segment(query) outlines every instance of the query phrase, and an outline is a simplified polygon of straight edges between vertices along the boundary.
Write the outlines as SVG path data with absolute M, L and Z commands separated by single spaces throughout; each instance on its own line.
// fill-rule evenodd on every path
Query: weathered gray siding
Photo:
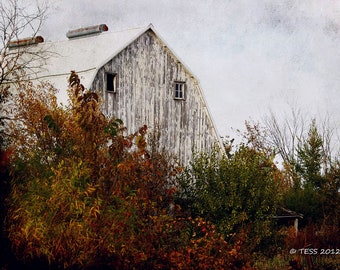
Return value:
M 182 162 L 187 163 L 191 159 L 193 146 L 199 150 L 209 150 L 213 143 L 218 140 L 217 135 L 201 94 L 197 81 L 193 77 L 156 36 L 152 31 L 147 31 L 100 69 L 95 78 L 91 88 L 101 92 L 105 102 L 105 112 L 123 120 L 127 128 L 128 133 L 133 133 L 141 126 L 146 124 L 149 130 L 159 130 L 161 134 L 159 144 L 177 156 Z M 116 94 L 105 91 L 106 86 L 105 77 L 106 72 L 118 74 Z M 186 82 L 185 100 L 174 100 L 174 84 L 175 80 Z

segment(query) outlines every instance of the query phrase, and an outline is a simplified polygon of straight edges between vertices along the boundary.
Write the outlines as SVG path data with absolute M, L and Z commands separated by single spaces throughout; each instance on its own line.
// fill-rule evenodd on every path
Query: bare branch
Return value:
M 317 121 L 315 118 L 308 117 L 301 112 L 301 110 L 292 107 L 290 117 L 285 117 L 284 119 L 280 119 L 271 111 L 270 115 L 263 120 L 267 130 L 268 135 L 267 142 L 275 148 L 282 159 L 287 164 L 295 164 L 297 160 L 297 149 L 305 140 L 308 135 L 308 131 L 310 130 L 310 124 Z M 317 123 L 318 134 L 320 134 L 322 141 L 323 160 L 322 169 L 325 173 L 329 168 L 338 154 L 339 148 L 338 140 L 336 140 L 334 135 L 335 128 L 331 127 L 329 116 L 328 116 Z
M 47 8 L 46 4 L 40 4 L 36 1 L 36 5 L 28 4 L 23 0 L 9 0 L 0 2 L 0 116 L 0 143 L 3 143 L 4 130 L 3 127 L 8 120 L 4 104 L 11 98 L 11 90 L 8 86 L 14 82 L 24 80 L 41 69 L 41 61 L 48 57 L 44 49 L 31 46 L 22 46 L 14 49 L 10 47 L 14 41 L 24 37 L 23 35 L 34 37 L 36 37 L 42 26 L 42 25 L 46 18 Z
M 19 39 L 24 34 L 35 37 L 40 30 L 44 21 L 46 18 L 47 7 L 45 5 L 41 6 L 37 3 L 36 6 L 24 6 L 25 1 L 15 0 L 10 0 L 5 3 L 1 2 L 0 7 L 1 18 L 0 25 L 1 52 L 0 61 L 0 84 L 7 83 L 14 79 L 18 70 L 27 68 L 28 64 L 37 59 L 42 52 L 37 51 L 33 52 L 26 47 L 11 51 L 10 48 L 10 42 Z

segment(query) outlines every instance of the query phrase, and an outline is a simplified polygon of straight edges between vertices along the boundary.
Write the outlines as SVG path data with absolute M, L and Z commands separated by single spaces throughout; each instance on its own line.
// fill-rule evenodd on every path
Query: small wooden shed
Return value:
M 297 213 L 293 211 L 283 207 L 280 207 L 277 212 L 277 213 L 273 218 L 277 220 L 279 225 L 294 226 L 295 230 L 295 235 L 297 235 L 299 227 L 299 219 L 301 219 L 303 218 L 303 214 Z

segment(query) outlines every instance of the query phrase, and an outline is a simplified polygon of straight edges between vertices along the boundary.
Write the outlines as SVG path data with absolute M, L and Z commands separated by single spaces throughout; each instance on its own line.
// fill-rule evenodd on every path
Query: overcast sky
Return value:
M 42 30 L 42 34 L 46 40 L 66 39 L 65 34 L 69 29 L 104 23 L 108 25 L 110 31 L 153 24 L 156 30 L 169 46 L 189 68 L 199 80 L 220 135 L 232 135 L 231 129 L 243 128 L 245 119 L 261 120 L 271 110 L 282 115 L 289 112 L 290 107 L 294 106 L 313 116 L 320 118 L 329 113 L 333 125 L 338 128 L 340 119 L 340 0 L 185 0 L 48 0 L 50 8 L 48 18 Z

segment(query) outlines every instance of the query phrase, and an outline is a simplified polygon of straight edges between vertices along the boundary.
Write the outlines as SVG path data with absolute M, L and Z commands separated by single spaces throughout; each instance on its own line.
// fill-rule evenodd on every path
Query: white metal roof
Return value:
M 192 72 L 184 64 L 173 52 L 155 30 L 151 23 L 148 26 L 113 32 L 105 32 L 98 34 L 58 41 L 41 43 L 38 45 L 40 51 L 46 51 L 48 55 L 41 71 L 36 74 L 36 77 L 31 79 L 45 80 L 51 82 L 61 93 L 57 96 L 62 102 L 66 101 L 62 94 L 63 90 L 67 89 L 67 81 L 71 70 L 76 71 L 80 77 L 82 83 L 86 88 L 90 88 L 92 82 L 98 70 L 141 35 L 150 29 L 153 31 L 168 49 L 171 54 L 180 62 L 189 73 L 193 76 Z M 197 78 L 194 79 L 198 82 Z
M 106 32 L 90 36 L 76 38 L 60 41 L 48 42 L 37 45 L 45 47 L 40 49 L 47 51 L 48 55 L 41 71 L 36 74 L 36 78 L 30 78 L 35 79 L 49 81 L 58 89 L 62 92 L 67 88 L 67 80 L 69 77 L 71 69 L 72 70 L 76 71 L 80 77 L 81 81 L 85 88 L 89 88 L 99 68 L 101 67 L 142 34 L 153 26 L 150 25 L 142 28 L 137 28 L 114 32 Z M 66 100 L 62 97 L 61 97 L 62 101 Z

